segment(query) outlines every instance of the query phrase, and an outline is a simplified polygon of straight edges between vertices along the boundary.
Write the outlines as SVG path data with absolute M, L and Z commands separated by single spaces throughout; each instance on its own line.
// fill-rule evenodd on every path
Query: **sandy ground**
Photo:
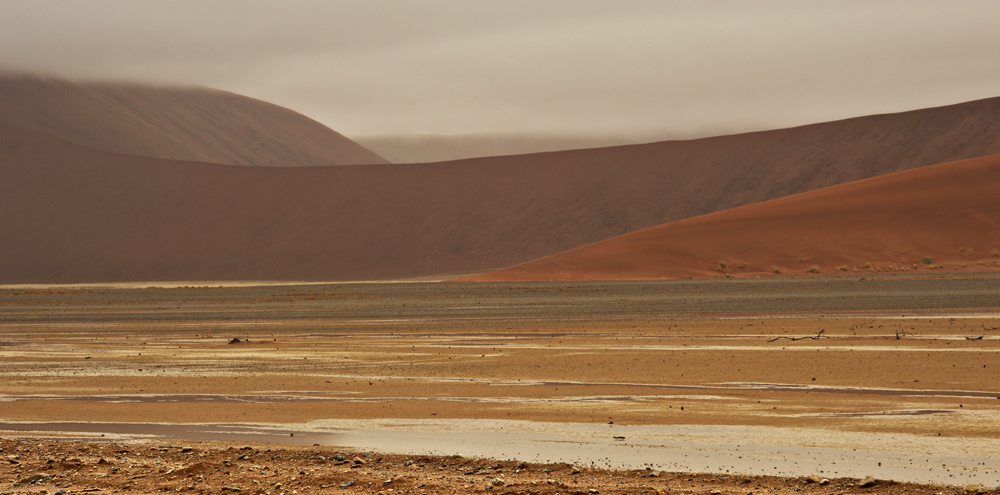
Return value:
M 760 490 L 716 481 L 723 475 L 771 474 L 909 480 L 948 484 L 1000 485 L 1000 381 L 1000 317 L 997 313 L 997 276 L 956 278 L 889 277 L 796 280 L 578 284 L 359 284 L 355 285 L 148 289 L 0 289 L 0 430 L 5 438 L 71 438 L 88 441 L 146 442 L 219 440 L 320 444 L 326 458 L 333 446 L 414 455 L 453 455 L 538 462 L 571 462 L 583 466 L 720 473 L 698 478 L 692 491 L 755 492 Z M 628 479 L 621 491 L 642 492 L 636 472 L 595 473 L 602 494 Z M 776 491 L 811 490 L 839 493 L 855 489 L 841 481 L 821 488 L 794 479 L 767 486 Z M 567 477 L 549 486 L 545 474 L 531 478 L 544 486 L 509 491 L 571 492 Z M 9 484 L 40 469 L 24 463 L 3 475 Z M 74 450 L 73 443 L 45 443 L 37 455 L 63 459 L 48 451 Z M 168 449 L 171 467 L 193 466 L 195 460 Z M 380 473 L 359 479 L 367 493 L 375 490 Z M 3 451 L 38 448 L 34 439 L 27 444 L 6 442 Z M 338 470 L 330 468 L 326 484 L 345 482 Z M 461 462 L 436 456 L 423 465 Z M 159 477 L 156 485 L 176 489 L 168 477 Z

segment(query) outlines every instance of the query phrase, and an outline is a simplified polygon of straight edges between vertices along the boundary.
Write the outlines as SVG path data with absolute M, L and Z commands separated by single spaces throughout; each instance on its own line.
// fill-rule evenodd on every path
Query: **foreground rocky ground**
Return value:
M 538 464 L 461 457 L 413 457 L 332 449 L 328 447 L 279 447 L 264 445 L 231 445 L 216 443 L 154 444 L 146 443 L 93 443 L 23 439 L 0 439 L 3 459 L 0 469 L 0 493 L 70 494 L 77 493 L 148 493 L 161 492 L 290 495 L 317 493 L 428 494 L 475 493 L 520 494 L 655 494 L 672 493 L 717 495 L 792 494 L 939 494 L 1000 493 L 1000 487 L 990 489 L 975 485 L 957 487 L 911 484 L 882 480 L 843 478 L 826 480 L 815 476 L 792 478 L 657 472 L 649 470 L 618 471 L 575 467 L 567 464 Z
M 1000 314 L 997 307 L 998 275 L 960 277 L 898 277 L 578 284 L 341 284 L 296 286 L 139 288 L 0 288 L 0 436 L 0 493 L 152 493 L 165 491 L 302 495 L 318 491 L 341 493 L 657 493 L 760 495 L 766 493 L 959 493 L 964 482 L 1000 486 L 1000 384 Z M 182 436 L 149 444 L 149 425 L 200 425 L 213 430 L 220 424 L 270 425 L 310 447 L 194 443 L 198 440 L 244 442 L 241 437 Z M 574 471 L 570 465 L 531 465 L 457 457 L 404 457 L 332 450 L 331 444 L 385 452 L 401 451 L 576 462 L 658 469 L 793 475 L 797 478 L 672 474 L 651 477 L 652 471 Z M 489 435 L 510 426 L 575 425 L 558 431 L 520 431 L 522 437 L 573 451 L 528 458 L 536 444 L 524 441 L 510 454 L 469 451 L 466 430 L 452 431 L 455 423 Z M 636 462 L 610 459 L 624 428 L 630 437 L 659 432 L 645 447 L 666 454 L 662 444 L 681 444 L 709 457 L 698 462 L 641 454 Z M 89 432 L 130 443 L 93 445 L 76 436 L 56 443 L 24 438 Z M 859 482 L 866 476 L 951 483 L 948 487 Z M 300 433 L 332 431 L 338 427 L 355 431 L 352 444 L 342 436 L 316 441 Z M 746 444 L 768 463 L 747 471 Z M 403 446 L 403 437 L 414 432 L 425 435 L 415 445 Z M 588 456 L 579 455 L 578 435 L 587 435 Z M 805 477 L 812 473 L 832 478 L 826 484 Z M 370 431 L 380 431 L 388 438 L 380 444 Z M 784 455 L 797 447 L 808 451 L 800 456 Z M 398 422 L 373 430 L 375 421 Z M 724 460 L 720 446 L 732 446 Z

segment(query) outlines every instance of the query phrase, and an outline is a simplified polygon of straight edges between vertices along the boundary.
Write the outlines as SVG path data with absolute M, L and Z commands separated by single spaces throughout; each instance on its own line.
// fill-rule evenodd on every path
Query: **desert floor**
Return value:
M 676 491 L 733 493 L 815 491 L 826 493 L 874 490 L 935 493 L 969 484 L 1000 486 L 1000 275 L 904 276 L 598 283 L 409 283 L 137 288 L 95 287 L 9 287 L 0 289 L 0 426 L 7 465 L 0 467 L 0 491 L 149 491 L 154 489 L 216 491 L 225 486 L 255 493 L 306 493 L 306 489 L 375 492 L 445 493 L 489 490 L 539 493 Z M 254 467 L 289 477 L 280 488 L 247 473 Z M 856 486 L 866 474 L 882 480 L 937 484 L 923 488 L 880 481 L 873 489 Z M 419 487 L 418 468 L 451 478 Z M 360 468 L 330 460 L 334 452 L 368 461 Z M 14 483 L 49 469 L 61 476 L 35 483 Z M 236 448 L 250 444 L 253 461 L 238 459 Z M 294 472 L 327 476 L 306 485 Z M 804 484 L 809 473 L 835 482 Z

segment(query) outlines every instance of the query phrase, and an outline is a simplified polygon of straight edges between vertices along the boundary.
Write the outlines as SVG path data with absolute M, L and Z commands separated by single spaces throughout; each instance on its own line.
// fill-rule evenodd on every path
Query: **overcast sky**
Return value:
M 350 136 L 405 134 L 526 133 L 619 135 L 632 134 L 685 137 L 794 125 L 961 102 L 1000 95 L 1000 1 L 777 1 L 445 0 L 355 1 L 299 0 L 88 1 L 0 0 L 0 69 L 33 71 L 68 78 L 106 79 L 197 84 L 240 93 L 291 108 Z

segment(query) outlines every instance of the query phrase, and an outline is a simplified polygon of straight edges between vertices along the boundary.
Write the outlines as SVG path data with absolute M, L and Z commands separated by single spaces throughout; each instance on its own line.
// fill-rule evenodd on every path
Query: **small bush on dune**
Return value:
M 842 266 L 838 266 L 836 270 L 841 271 L 845 272 L 849 270 L 848 269 L 846 265 L 840 265 Z
M 725 260 L 719 260 L 717 263 L 717 270 L 721 272 L 725 272 L 728 268 L 728 262 Z
M 818 267 L 814 266 L 804 270 L 802 271 L 809 273 L 819 273 L 820 271 Z
M 780 274 L 781 272 L 778 266 L 773 266 L 772 271 L 775 274 Z
M 933 261 L 931 257 L 926 257 L 921 260 L 924 264 L 925 264 L 929 265 L 933 263 Z

